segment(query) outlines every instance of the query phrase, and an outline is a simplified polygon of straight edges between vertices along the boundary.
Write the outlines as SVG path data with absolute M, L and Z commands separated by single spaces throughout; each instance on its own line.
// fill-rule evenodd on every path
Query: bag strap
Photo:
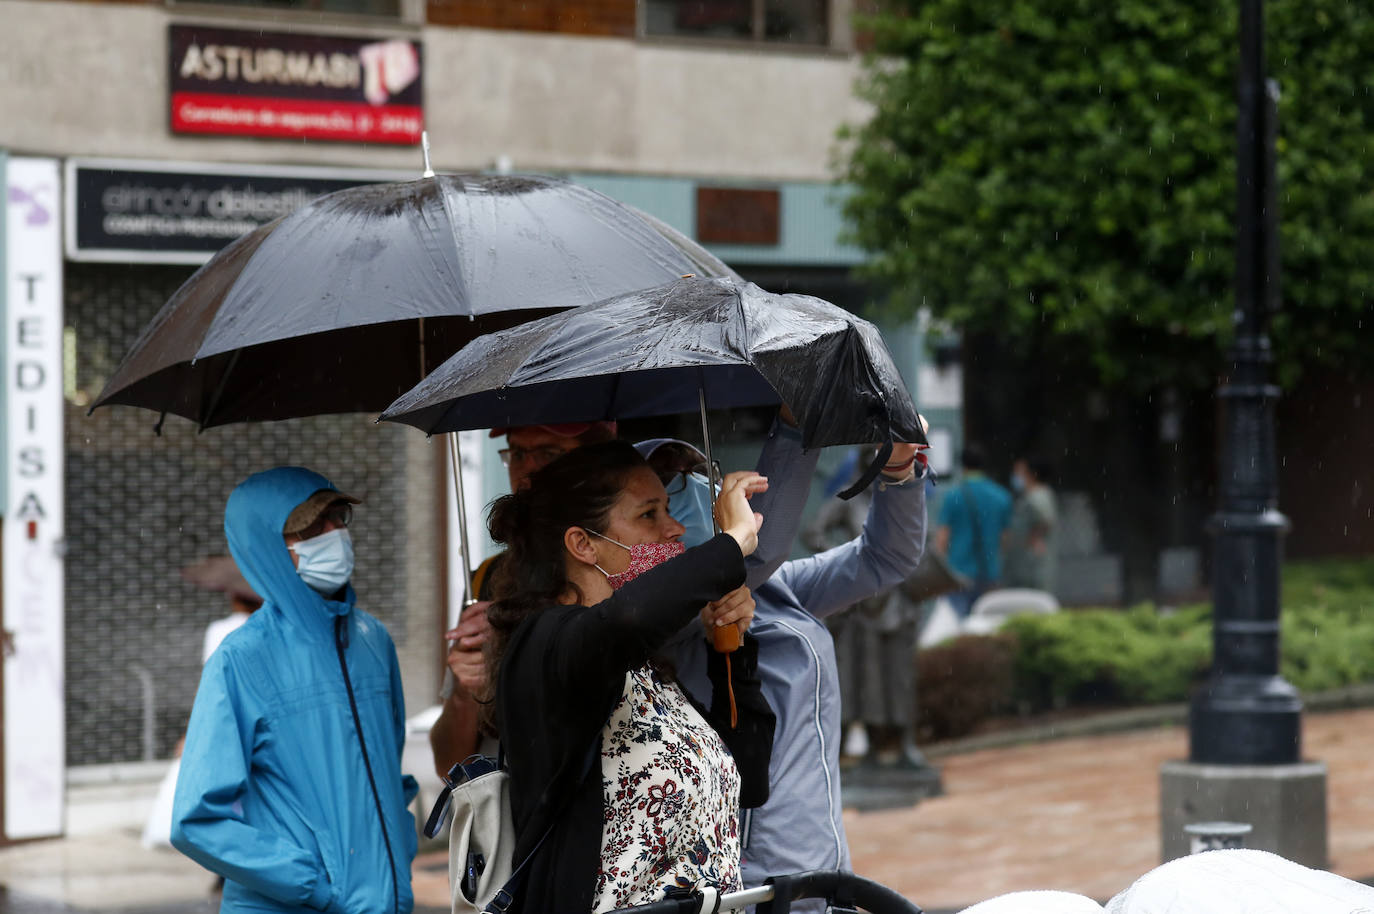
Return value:
M 868 487 L 883 469 L 893 449 L 893 442 L 889 433 L 888 438 L 881 446 L 869 466 L 859 478 L 850 486 L 836 495 L 841 500 L 849 500 Z
M 508 879 L 483 909 L 484 914 L 504 914 L 515 901 L 515 895 L 520 889 L 527 874 L 526 869 L 549 837 L 575 794 L 577 788 L 583 783 L 590 772 L 599 753 L 601 728 L 598 728 L 586 755 L 580 774 L 552 813 L 549 824 L 529 852 L 512 871 Z M 504 768 L 504 748 L 499 746 L 498 754 Z

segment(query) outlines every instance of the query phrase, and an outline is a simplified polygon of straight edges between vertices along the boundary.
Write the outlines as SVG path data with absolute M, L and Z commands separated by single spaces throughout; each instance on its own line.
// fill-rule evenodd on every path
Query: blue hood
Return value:
M 281 532 L 291 511 L 316 492 L 323 490 L 338 491 L 324 476 L 302 467 L 286 466 L 263 471 L 249 477 L 234 489 L 228 500 L 225 515 L 225 532 L 231 554 L 248 582 L 265 601 L 282 609 L 288 617 L 303 620 L 321 612 L 339 615 L 349 612 L 356 600 L 351 584 L 346 587 L 341 601 L 327 600 L 305 583 L 298 575 Z

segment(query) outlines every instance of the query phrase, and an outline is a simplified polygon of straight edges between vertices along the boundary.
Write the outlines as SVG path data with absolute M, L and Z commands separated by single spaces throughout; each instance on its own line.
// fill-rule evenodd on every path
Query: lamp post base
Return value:
M 1192 836 L 1185 831 L 1186 825 L 1220 821 L 1249 824 L 1253 828 L 1244 838 L 1244 847 L 1272 852 L 1303 865 L 1318 869 L 1327 867 L 1327 768 L 1323 762 L 1311 762 L 1283 765 L 1218 765 L 1176 761 L 1161 765 L 1160 785 L 1161 862 L 1188 855 L 1192 848 Z

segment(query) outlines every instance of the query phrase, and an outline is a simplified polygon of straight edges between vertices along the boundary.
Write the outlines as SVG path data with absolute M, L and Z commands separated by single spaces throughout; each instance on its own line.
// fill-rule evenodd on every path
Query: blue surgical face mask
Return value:
M 1011 486 L 1014 492 L 1019 493 L 1023 492 L 1026 488 L 1025 478 L 1018 473 L 1013 473 L 1011 477 Z
M 694 473 L 685 475 L 686 484 L 684 490 L 671 495 L 669 499 L 669 514 L 687 529 L 679 540 L 688 547 L 699 545 L 711 539 L 715 534 L 712 517 L 712 511 L 714 499 L 709 481 L 703 476 Z
M 304 582 L 322 595 L 328 596 L 335 593 L 349 581 L 354 569 L 354 552 L 349 531 L 345 528 L 338 528 L 297 543 L 289 547 L 300 558 L 296 571 Z

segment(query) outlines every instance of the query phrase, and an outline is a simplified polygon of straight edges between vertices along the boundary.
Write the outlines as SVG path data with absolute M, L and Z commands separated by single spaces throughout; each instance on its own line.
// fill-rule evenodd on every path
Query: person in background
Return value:
M 746 562 L 748 585 L 756 602 L 752 635 L 757 639 L 759 672 L 764 694 L 777 717 L 769 776 L 770 800 L 744 816 L 742 866 L 745 886 L 760 885 L 769 876 L 819 869 L 850 869 L 850 854 L 843 824 L 839 765 L 841 700 L 834 645 L 824 618 L 899 585 L 917 566 L 925 543 L 925 461 L 915 445 L 896 443 L 876 481 L 861 535 L 819 555 L 787 562 L 820 455 L 819 449 L 804 450 L 799 432 L 785 408 L 771 427 L 756 469 L 769 480 L 768 490 L 753 497 L 753 508 L 768 519 L 759 532 L 759 546 Z M 649 441 L 640 445 L 667 480 L 671 512 L 686 528 L 682 541 L 689 546 L 711 539 L 710 488 L 700 464 L 689 466 L 690 447 L 678 442 L 679 463 L 656 458 L 662 442 Z M 690 625 L 679 632 L 668 649 L 683 685 L 701 702 L 713 693 L 701 669 L 711 650 L 700 626 Z M 821 902 L 805 901 L 792 905 L 797 912 L 820 912 Z
M 337 490 L 325 477 L 301 467 L 280 467 L 250 476 L 230 493 L 225 514 L 225 531 L 232 556 L 252 588 L 265 599 L 262 607 L 223 641 L 205 665 L 193 707 L 173 807 L 172 845 L 225 880 L 221 912 L 317 912 L 408 914 L 414 907 L 409 875 L 417 844 L 416 825 L 407 807 L 418 790 L 415 780 L 399 771 L 406 726 L 403 693 L 395 646 L 382 623 L 355 605 L 352 541 L 349 528 L 356 499 Z
M 947 594 L 949 601 L 960 618 L 967 618 L 974 602 L 984 593 L 998 585 L 1002 575 L 1001 562 L 1005 532 L 1010 520 L 1011 496 L 1007 490 L 986 475 L 984 453 L 975 443 L 966 443 L 962 455 L 963 479 L 956 485 L 947 487 L 940 508 L 934 548 L 946 560 L 952 569 L 973 581 L 971 588 Z
M 473 593 L 477 601 L 462 609 L 459 624 L 445 633 L 447 670 L 440 693 L 442 711 L 431 728 L 429 737 L 436 772 L 442 779 L 452 766 L 478 751 L 482 741 L 479 724 L 479 697 L 485 692 L 487 684 L 483 647 L 491 631 L 485 614 L 492 598 L 492 580 L 504 554 L 500 552 L 484 560 L 472 574 Z M 506 436 L 508 446 L 499 452 L 508 474 L 512 493 L 527 487 L 530 476 L 557 458 L 581 446 L 614 440 L 618 428 L 613 420 L 491 429 L 489 437 Z
M 1052 471 L 1045 461 L 1035 456 L 1015 460 L 1011 478 L 1012 488 L 1016 495 L 1008 531 L 1004 578 L 1007 586 L 1030 588 L 1052 593 L 1055 585 L 1057 512 L 1055 494 L 1046 481 Z
M 226 555 L 209 556 L 181 570 L 182 577 L 189 582 L 204 589 L 224 593 L 229 599 L 229 614 L 210 622 L 205 629 L 202 646 L 202 665 L 206 662 L 226 636 L 247 621 L 250 615 L 262 606 L 262 600 L 246 581 L 231 557 Z

